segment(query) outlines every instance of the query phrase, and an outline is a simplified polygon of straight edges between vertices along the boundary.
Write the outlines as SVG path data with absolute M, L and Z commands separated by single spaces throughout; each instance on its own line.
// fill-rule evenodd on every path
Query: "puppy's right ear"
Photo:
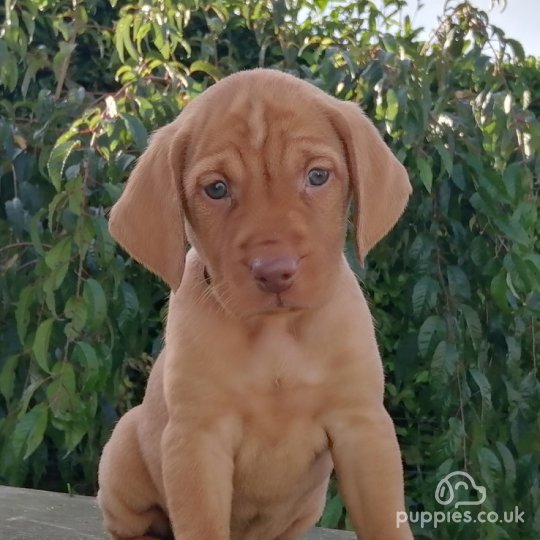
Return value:
M 179 192 L 180 188 L 180 179 L 175 171 L 180 169 L 179 159 L 182 153 L 180 147 L 180 138 L 176 137 L 179 127 L 176 121 L 163 127 L 152 136 L 148 147 L 138 161 L 129 178 L 123 193 L 111 210 L 109 225 L 109 232 L 130 255 L 164 280 L 174 292 L 180 285 L 184 266 L 185 246 L 184 220 Z

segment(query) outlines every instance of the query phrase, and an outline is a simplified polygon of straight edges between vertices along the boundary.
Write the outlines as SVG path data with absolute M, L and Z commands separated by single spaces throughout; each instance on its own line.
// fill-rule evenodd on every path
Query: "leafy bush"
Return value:
M 490 25 L 485 14 L 465 2 L 451 4 L 437 32 L 425 43 L 408 18 L 396 23 L 403 0 L 386 0 L 382 11 L 366 0 L 344 5 L 321 0 L 257 0 L 117 1 L 11 0 L 5 3 L 0 46 L 0 199 L 0 295 L 0 480 L 9 484 L 92 493 L 100 449 L 118 415 L 140 400 L 146 375 L 161 344 L 162 322 L 167 290 L 117 248 L 107 233 L 106 213 L 118 196 L 132 163 L 145 146 L 149 132 L 173 118 L 189 100 L 226 74 L 258 66 L 271 66 L 297 74 L 341 98 L 361 103 L 409 170 L 415 191 L 406 214 L 392 234 L 370 255 L 366 269 L 357 268 L 372 303 L 388 377 L 387 403 L 396 423 L 404 457 L 410 509 L 441 511 L 433 496 L 437 482 L 449 471 L 465 469 L 488 491 L 482 510 L 511 511 L 517 504 L 525 513 L 525 524 L 448 524 L 415 528 L 419 538 L 462 539 L 540 538 L 539 436 L 540 388 L 538 377 L 540 278 L 538 191 L 540 132 L 540 67 L 537 59 L 525 58 L 520 44 Z M 322 524 L 335 528 L 349 525 L 333 484 Z

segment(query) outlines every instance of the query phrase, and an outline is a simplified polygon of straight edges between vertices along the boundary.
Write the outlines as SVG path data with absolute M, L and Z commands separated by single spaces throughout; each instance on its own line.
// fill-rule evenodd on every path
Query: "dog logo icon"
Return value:
M 463 488 L 467 493 L 472 489 L 476 491 L 479 497 L 477 500 L 463 501 L 459 500 L 455 503 L 455 507 L 467 505 L 481 505 L 486 499 L 486 488 L 482 486 L 477 485 L 471 475 L 463 471 L 455 471 L 446 475 L 438 484 L 435 491 L 435 498 L 438 503 L 445 506 L 451 504 L 456 498 L 458 489 Z M 452 478 L 456 480 L 451 482 Z

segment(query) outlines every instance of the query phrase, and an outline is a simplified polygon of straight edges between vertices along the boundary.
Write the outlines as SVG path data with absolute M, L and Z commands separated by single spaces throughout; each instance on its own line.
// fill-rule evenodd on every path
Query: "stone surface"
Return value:
M 41 491 L 0 486 L 0 540 L 107 540 L 102 530 L 100 513 L 94 498 Z M 352 540 L 356 537 L 350 533 L 320 529 L 314 529 L 301 540 Z

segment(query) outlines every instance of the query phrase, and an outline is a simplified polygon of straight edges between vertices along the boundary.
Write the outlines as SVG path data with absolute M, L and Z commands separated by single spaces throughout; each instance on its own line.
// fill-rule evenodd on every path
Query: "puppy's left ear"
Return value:
M 337 100 L 337 105 L 332 119 L 345 147 L 354 206 L 354 219 L 357 255 L 362 265 L 367 254 L 375 244 L 385 236 L 395 224 L 405 209 L 412 190 L 406 169 L 393 154 L 383 140 L 377 129 L 356 104 Z

